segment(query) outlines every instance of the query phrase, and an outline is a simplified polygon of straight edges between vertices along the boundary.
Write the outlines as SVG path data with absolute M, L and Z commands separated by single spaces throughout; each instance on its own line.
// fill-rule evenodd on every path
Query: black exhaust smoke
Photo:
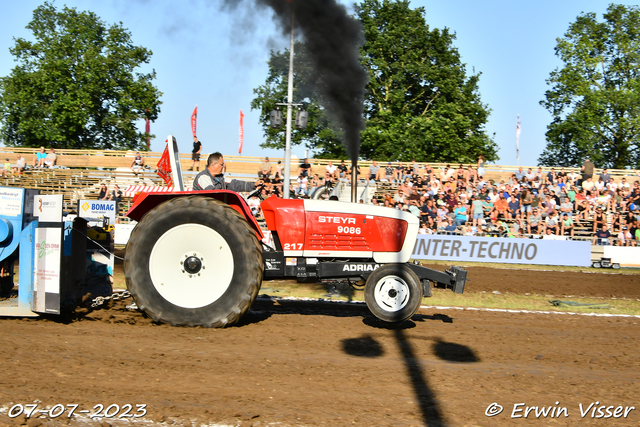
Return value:
M 359 62 L 360 53 L 359 49 L 363 41 L 363 33 L 361 23 L 348 15 L 346 8 L 335 0 L 223 0 L 225 6 L 232 10 L 238 8 L 240 3 L 252 1 L 259 6 L 267 6 L 274 11 L 278 23 L 284 35 L 290 35 L 293 11 L 295 32 L 303 38 L 314 66 L 317 88 L 322 97 L 325 109 L 333 121 L 339 125 L 344 133 L 344 144 L 348 155 L 352 162 L 358 160 L 360 144 L 360 132 L 364 127 L 364 91 L 369 77 Z

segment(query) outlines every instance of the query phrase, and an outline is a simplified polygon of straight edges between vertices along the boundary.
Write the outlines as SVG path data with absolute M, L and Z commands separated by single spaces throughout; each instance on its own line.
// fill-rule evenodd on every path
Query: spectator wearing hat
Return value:
M 271 176 L 272 170 L 272 166 L 269 161 L 269 157 L 265 157 L 263 162 L 261 164 L 260 169 L 258 173 L 258 177 L 263 179 L 268 178 Z
M 12 174 L 12 167 L 8 157 L 6 159 L 2 172 L 2 176 L 6 176 L 5 177 L 13 175 Z
M 392 162 L 388 161 L 387 165 L 384 170 L 385 177 L 387 181 L 391 182 L 393 181 L 394 173 L 394 169 L 392 165 Z
M 618 234 L 617 237 L 617 245 L 620 246 L 634 246 L 637 244 L 634 240 L 632 235 L 627 226 L 624 226 Z

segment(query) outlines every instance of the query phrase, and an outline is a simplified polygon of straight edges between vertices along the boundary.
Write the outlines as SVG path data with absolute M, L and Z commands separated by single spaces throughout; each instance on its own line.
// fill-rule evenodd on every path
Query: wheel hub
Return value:
M 203 266 L 202 260 L 196 256 L 189 256 L 184 262 L 183 264 L 185 272 L 191 275 L 195 275 L 195 274 L 199 273 Z

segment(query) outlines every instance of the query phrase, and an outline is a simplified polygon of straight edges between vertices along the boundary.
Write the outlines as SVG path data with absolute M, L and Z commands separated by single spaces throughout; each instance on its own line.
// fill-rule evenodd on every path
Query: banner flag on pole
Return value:
M 167 144 L 160 159 L 157 164 L 157 173 L 159 177 L 163 179 L 166 183 L 169 188 L 173 186 L 171 175 L 172 170 L 171 167 L 169 150 L 168 149 L 168 141 L 165 141 Z
M 150 140 L 149 136 L 150 132 L 150 121 L 148 117 L 146 120 L 145 131 L 146 135 L 147 133 L 146 143 L 147 141 L 147 150 L 151 149 L 150 148 Z
M 196 132 L 197 128 L 197 104 L 193 111 L 191 118 L 191 123 L 192 133 L 194 137 L 198 134 Z
M 239 126 L 239 154 L 243 153 L 242 152 L 244 136 L 244 132 L 243 123 L 244 115 L 241 109 L 240 111 Z
M 517 117 L 516 136 L 516 156 L 519 161 L 519 140 L 521 132 L 521 121 L 519 115 Z

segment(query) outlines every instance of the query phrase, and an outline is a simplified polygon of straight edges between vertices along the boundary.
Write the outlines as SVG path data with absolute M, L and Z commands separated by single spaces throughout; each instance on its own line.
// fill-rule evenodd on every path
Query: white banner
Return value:
M 456 261 L 485 262 L 523 264 L 579 266 L 587 267 L 591 265 L 591 242 L 578 241 L 483 237 L 448 235 L 418 235 L 412 257 L 414 259 Z

